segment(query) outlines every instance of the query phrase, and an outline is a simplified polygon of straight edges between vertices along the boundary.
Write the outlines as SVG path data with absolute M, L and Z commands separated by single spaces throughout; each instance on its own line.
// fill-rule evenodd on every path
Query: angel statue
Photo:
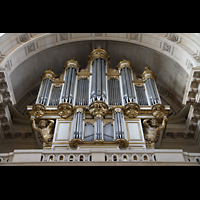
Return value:
M 146 143 L 147 148 L 155 148 L 155 143 L 158 141 L 159 137 L 158 131 L 159 131 L 165 128 L 166 124 L 166 123 L 168 120 L 166 116 L 163 117 L 162 125 L 160 127 L 156 118 L 154 118 L 150 120 L 151 119 L 145 119 L 143 122 L 143 123 L 146 128 L 147 133 L 145 137 Z M 150 121 L 150 124 L 147 122 Z
M 51 147 L 52 143 L 53 135 L 51 134 L 51 130 L 54 123 L 54 121 L 52 120 L 47 120 L 50 122 L 48 126 L 47 125 L 47 121 L 45 120 L 40 120 L 39 122 L 39 126 L 37 127 L 35 123 L 35 119 L 31 118 L 32 126 L 33 129 L 39 132 L 39 133 L 38 137 L 43 144 L 43 148 L 46 147 Z M 40 127 L 42 128 L 39 128 Z

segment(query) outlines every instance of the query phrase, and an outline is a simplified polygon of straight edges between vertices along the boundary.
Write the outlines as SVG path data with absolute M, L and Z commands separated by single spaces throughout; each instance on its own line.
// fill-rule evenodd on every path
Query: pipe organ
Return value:
M 120 149 L 147 148 L 155 148 L 155 144 L 152 145 L 152 141 L 147 141 L 146 137 L 147 131 L 147 122 L 144 127 L 143 121 L 146 119 L 156 119 L 159 125 L 162 123 L 163 118 L 168 116 L 170 107 L 167 105 L 162 105 L 155 81 L 157 76 L 146 66 L 141 78 L 137 78 L 134 72 L 132 64 L 125 58 L 117 65 L 115 69 L 110 67 L 109 57 L 106 51 L 100 48 L 94 49 L 89 56 L 87 68 L 80 70 L 80 66 L 74 57 L 65 64 L 63 73 L 58 78 L 54 73 L 51 67 L 43 73 L 41 85 L 35 105 L 27 107 L 31 122 L 33 118 L 39 124 L 39 120 L 54 120 L 55 124 L 51 134 L 53 134 L 53 138 L 50 146 L 43 146 L 43 148 L 60 149 L 80 149 L 97 147 L 100 148 L 116 148 Z M 37 137 L 38 132 L 34 130 Z

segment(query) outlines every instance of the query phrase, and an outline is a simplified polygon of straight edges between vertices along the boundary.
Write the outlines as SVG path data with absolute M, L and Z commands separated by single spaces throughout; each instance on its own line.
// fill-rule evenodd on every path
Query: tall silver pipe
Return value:
M 83 121 L 83 117 L 81 112 L 79 112 L 79 120 L 80 118 L 79 123 L 79 130 L 78 134 L 80 139 L 82 138 L 82 133 Z
M 74 121 L 74 130 L 73 128 L 74 137 L 72 138 L 76 138 L 76 134 L 77 124 L 77 114 L 75 114 Z
M 44 97 L 44 105 L 46 105 L 48 100 L 49 91 L 50 91 L 51 82 L 48 78 L 47 81 L 48 81 L 47 85 Z
M 131 76 L 132 72 L 131 70 L 127 68 L 128 75 L 129 77 L 130 85 L 132 96 L 134 103 L 136 100 L 135 93 L 135 89 L 133 85 L 132 78 L 132 74 Z
M 86 92 L 85 97 L 85 105 L 88 105 L 88 80 L 86 78 L 86 90 L 85 94 Z
M 96 83 L 97 85 L 96 81 L 97 82 L 96 78 L 97 66 L 97 62 L 95 59 L 92 66 L 92 79 L 91 92 L 90 99 L 91 97 L 94 102 L 96 95 Z
M 125 72 L 125 68 L 124 68 L 120 71 L 122 71 L 122 83 L 124 87 L 124 92 L 123 90 L 124 94 L 125 103 L 128 103 L 128 92 L 126 80 Z
M 70 68 L 72 67 L 68 68 L 69 72 L 67 80 L 66 90 L 65 93 L 65 102 L 68 102 L 69 94 L 70 86 L 71 78 L 71 74 L 72 68 Z
M 153 104 L 153 98 L 150 86 L 149 85 L 148 78 L 146 81 L 147 92 L 149 96 L 149 99 L 152 106 Z
M 41 82 L 41 87 L 39 99 L 39 103 L 42 103 L 44 94 L 44 90 L 45 80 L 47 79 L 43 80 L 42 84 Z
M 112 96 L 112 105 L 114 105 L 114 82 L 112 78 L 111 81 L 112 84 L 111 85 L 112 87 L 111 86 Z
M 115 117 L 115 130 L 116 138 L 119 138 L 119 130 L 118 123 L 118 119 L 116 115 L 118 114 L 116 112 Z
M 105 70 L 105 62 L 103 58 L 102 61 L 102 95 L 104 98 L 103 97 L 103 101 L 105 101 L 104 97 L 105 98 L 107 98 L 106 83 Z
M 156 103 L 159 103 L 159 94 L 157 92 L 156 88 L 155 81 L 151 79 L 150 82 L 151 80 L 152 87 L 154 91 L 156 99 Z
M 77 96 L 78 101 L 77 104 L 80 105 L 80 92 L 81 82 L 81 78 L 78 82 L 78 94 L 77 92 L 78 98 Z
M 147 79 L 149 86 L 152 96 L 152 105 L 156 103 L 155 100 L 155 95 L 150 81 L 150 78 Z
M 83 101 L 82 102 L 83 98 L 82 99 L 83 91 L 83 79 L 81 79 L 80 82 L 80 105 L 82 105 Z
M 84 79 L 83 84 L 84 82 L 84 86 L 83 95 L 84 93 L 83 100 L 83 105 L 86 105 L 86 83 L 87 79 Z
M 71 82 L 69 94 L 69 103 L 72 103 L 73 98 L 74 90 L 73 90 L 75 82 L 75 70 L 73 67 L 72 70 Z
M 98 58 L 97 61 L 97 100 L 99 101 L 101 98 L 101 74 L 102 76 L 101 71 L 101 65 L 100 58 Z

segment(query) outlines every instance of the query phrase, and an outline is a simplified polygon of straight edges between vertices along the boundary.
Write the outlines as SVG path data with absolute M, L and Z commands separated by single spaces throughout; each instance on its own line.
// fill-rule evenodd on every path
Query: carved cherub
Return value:
M 51 134 L 51 130 L 54 123 L 54 121 L 52 120 L 47 120 L 51 123 L 47 126 L 47 121 L 45 120 L 40 120 L 39 123 L 39 127 L 36 127 L 35 120 L 32 118 L 31 117 L 32 127 L 33 129 L 39 132 L 40 135 L 41 133 L 42 139 L 41 137 L 41 142 L 43 142 L 43 148 L 46 147 L 50 147 L 52 143 L 53 135 Z M 37 137 L 40 139 L 40 136 Z M 39 128 L 40 127 L 42 128 Z
M 167 120 L 168 120 L 166 116 L 163 117 L 162 125 L 160 127 L 157 120 L 157 119 L 154 118 L 150 120 L 151 119 L 145 119 L 143 122 L 144 126 L 146 127 L 147 133 L 145 137 L 147 147 L 155 148 L 155 144 L 158 140 L 159 139 L 159 135 L 157 134 L 158 132 L 159 131 L 165 128 Z M 149 125 L 148 121 L 152 122 L 151 123 L 151 125 Z

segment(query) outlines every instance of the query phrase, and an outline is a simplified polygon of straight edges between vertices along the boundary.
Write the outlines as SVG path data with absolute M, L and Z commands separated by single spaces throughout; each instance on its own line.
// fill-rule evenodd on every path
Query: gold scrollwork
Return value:
M 36 118 L 42 118 L 40 117 L 44 116 L 45 112 L 45 106 L 42 104 L 35 104 L 32 108 L 33 114 L 35 117 Z
M 130 103 L 125 104 L 124 108 L 126 116 L 127 115 L 129 116 L 127 117 L 133 118 L 137 117 L 138 113 L 140 109 L 140 107 L 137 103 L 133 102 L 128 102 Z
M 67 118 L 72 114 L 73 110 L 73 106 L 69 103 L 63 102 L 65 103 L 60 103 L 57 108 L 58 112 L 58 113 L 62 118 L 66 119 Z

